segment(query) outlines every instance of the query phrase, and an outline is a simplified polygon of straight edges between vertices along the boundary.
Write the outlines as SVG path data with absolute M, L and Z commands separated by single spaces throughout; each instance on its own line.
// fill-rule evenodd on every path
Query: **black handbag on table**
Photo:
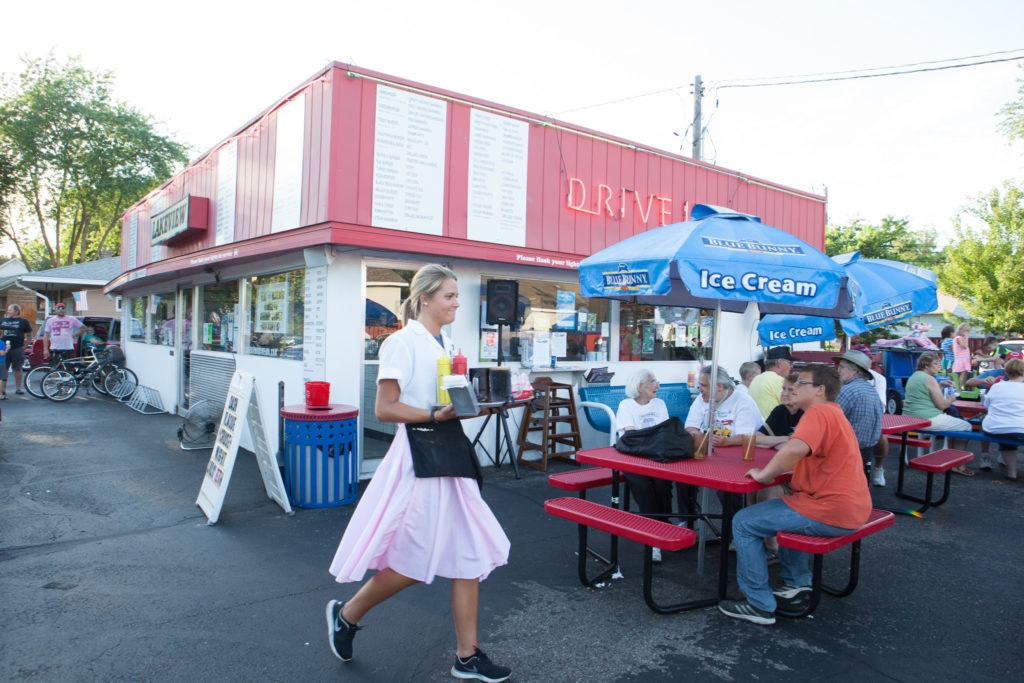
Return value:
M 660 462 L 669 462 L 694 458 L 694 445 L 692 436 L 685 429 L 678 417 L 671 418 L 651 427 L 626 431 L 616 440 L 615 449 L 620 452 L 648 458 Z
M 412 423 L 406 425 L 406 431 L 410 446 L 415 474 L 419 478 L 446 477 L 462 477 L 475 479 L 482 489 L 482 471 L 471 443 L 465 433 L 459 420 L 449 420 L 440 422 Z

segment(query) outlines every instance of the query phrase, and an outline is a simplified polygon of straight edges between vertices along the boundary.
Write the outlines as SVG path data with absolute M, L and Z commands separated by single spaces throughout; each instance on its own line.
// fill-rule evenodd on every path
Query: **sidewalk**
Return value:
M 174 435 L 180 420 L 167 415 L 145 416 L 84 393 L 64 405 L 11 394 L 0 427 L 0 679 L 12 681 L 445 681 L 455 652 L 447 580 L 407 590 L 368 615 L 355 642 L 355 661 L 343 665 L 328 651 L 323 611 L 326 600 L 351 596 L 356 586 L 335 584 L 326 571 L 352 509 L 299 510 L 289 518 L 265 494 L 253 456 L 240 452 L 219 524 L 211 527 L 195 503 L 209 453 L 179 450 Z M 518 481 L 507 467 L 485 470 L 484 494 L 512 541 L 511 561 L 481 585 L 480 643 L 496 662 L 512 667 L 514 681 L 826 680 L 1013 680 L 1020 672 L 1023 552 L 1024 482 L 1007 482 L 998 471 L 954 480 L 950 502 L 918 519 L 900 516 L 895 526 L 864 541 L 859 589 L 845 600 L 824 596 L 813 618 L 761 627 L 728 619 L 713 609 L 663 616 L 652 613 L 641 599 L 639 547 L 623 543 L 623 579 L 600 591 L 585 590 L 576 579 L 576 529 L 569 523 L 543 515 L 542 501 L 564 493 L 547 487 L 545 475 L 526 468 Z M 711 546 L 704 578 L 695 575 L 695 549 L 669 554 L 655 573 L 658 595 L 674 600 L 714 589 L 717 547 Z M 893 496 L 896 460 L 890 457 L 887 489 L 872 489 L 877 506 L 908 507 Z M 826 558 L 826 575 L 838 576 L 849 555 Z

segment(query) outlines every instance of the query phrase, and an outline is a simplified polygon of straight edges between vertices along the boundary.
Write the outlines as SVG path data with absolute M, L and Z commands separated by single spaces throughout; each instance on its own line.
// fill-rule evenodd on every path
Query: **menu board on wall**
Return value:
M 435 235 L 442 235 L 443 215 L 447 102 L 378 84 L 377 89 L 375 128 L 372 224 L 378 227 Z
M 237 170 L 237 141 L 233 140 L 219 150 L 217 164 L 216 211 L 216 246 L 231 243 L 234 239 L 236 200 Z
M 138 211 L 133 211 L 130 215 L 128 229 L 128 269 L 135 269 L 137 265 L 138 237 Z
M 272 220 L 271 229 L 272 233 L 299 227 L 302 177 L 302 161 L 304 144 L 305 98 L 301 93 L 296 99 L 284 105 L 277 110 L 277 121 Z
M 526 192 L 529 125 L 525 122 L 474 109 L 471 113 L 470 127 L 467 200 L 467 237 L 472 240 L 519 246 L 526 245 Z
M 303 363 L 304 381 L 324 381 L 326 376 L 326 302 L 327 266 L 316 267 L 307 267 L 305 273 L 304 298 Z
M 288 282 L 277 282 L 255 286 L 255 318 L 253 322 L 254 333 L 289 334 L 290 312 L 290 302 L 288 298 Z

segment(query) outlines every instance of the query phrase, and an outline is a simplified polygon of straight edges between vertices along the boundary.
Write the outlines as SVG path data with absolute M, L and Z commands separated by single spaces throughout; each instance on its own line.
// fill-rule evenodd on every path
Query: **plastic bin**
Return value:
M 358 408 L 342 404 L 330 404 L 324 409 L 312 409 L 302 405 L 285 406 L 280 413 L 284 419 L 285 449 L 285 484 L 292 506 L 310 508 L 332 507 L 351 503 L 356 499 L 358 491 L 358 460 L 356 456 L 356 444 Z

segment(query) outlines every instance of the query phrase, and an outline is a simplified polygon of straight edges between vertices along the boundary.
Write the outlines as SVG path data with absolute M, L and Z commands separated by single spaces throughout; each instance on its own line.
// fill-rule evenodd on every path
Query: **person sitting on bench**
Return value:
M 669 419 L 667 407 L 664 401 L 656 396 L 660 384 L 652 372 L 645 368 L 634 372 L 627 381 L 625 387 L 626 398 L 619 403 L 616 416 L 617 436 L 621 436 L 624 431 L 652 427 Z M 641 514 L 665 521 L 665 516 L 672 510 L 672 490 L 670 481 L 653 477 L 627 472 L 624 476 L 633 497 L 636 501 Z M 661 549 L 654 547 L 651 561 L 662 562 Z
M 945 397 L 934 375 L 941 370 L 941 355 L 936 352 L 925 352 L 919 357 L 916 366 L 917 370 L 907 381 L 905 387 L 905 398 L 902 414 L 931 420 L 931 426 L 918 430 L 923 432 L 934 431 L 956 431 L 971 432 L 973 427 L 965 420 L 944 413 L 956 400 L 954 396 Z M 949 439 L 950 447 L 954 449 L 967 450 L 967 444 L 964 439 Z M 974 472 L 964 464 L 951 471 L 966 476 L 973 476 Z M 947 379 L 943 384 L 950 384 Z
M 1022 416 L 1024 416 L 1024 361 L 1014 358 L 1006 362 L 1004 368 L 1006 379 L 993 385 L 982 399 L 987 411 L 982 423 L 983 433 L 989 436 L 1020 441 L 1024 446 L 1024 433 L 1022 433 Z M 1016 445 L 999 443 L 999 448 L 1006 467 L 1006 477 L 1011 480 L 1017 480 Z
M 872 505 L 856 435 L 836 401 L 840 390 L 840 378 L 835 368 L 822 365 L 813 365 L 801 371 L 795 386 L 793 403 L 805 411 L 791 438 L 764 468 L 752 468 L 746 475 L 763 484 L 769 484 L 782 473 L 792 469 L 791 494 L 745 508 L 735 515 L 732 526 L 737 552 L 737 581 L 746 601 L 722 600 L 717 607 L 726 616 L 764 625 L 774 624 L 776 608 L 791 611 L 811 588 L 812 576 L 808 554 L 785 548 L 779 548 L 781 587 L 772 591 L 763 539 L 782 531 L 821 536 L 841 536 L 857 530 L 868 521 Z

